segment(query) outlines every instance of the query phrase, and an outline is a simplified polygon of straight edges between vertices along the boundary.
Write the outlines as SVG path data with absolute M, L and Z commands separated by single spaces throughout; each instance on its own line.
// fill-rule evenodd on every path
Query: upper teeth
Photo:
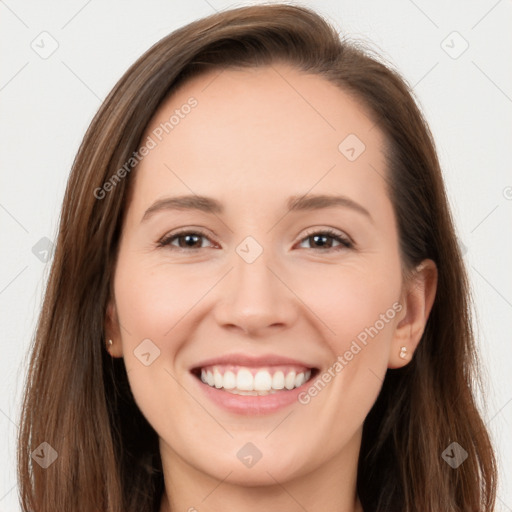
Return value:
M 290 390 L 300 386 L 310 378 L 311 374 L 311 370 L 298 373 L 294 370 L 284 372 L 280 370 L 276 371 L 272 376 L 268 370 L 260 369 L 253 373 L 247 368 L 240 368 L 236 371 L 226 371 L 222 374 L 216 366 L 207 370 L 203 368 L 201 371 L 201 380 L 205 383 L 212 387 L 228 390 L 241 391 L 260 391 L 281 390 L 285 388 Z

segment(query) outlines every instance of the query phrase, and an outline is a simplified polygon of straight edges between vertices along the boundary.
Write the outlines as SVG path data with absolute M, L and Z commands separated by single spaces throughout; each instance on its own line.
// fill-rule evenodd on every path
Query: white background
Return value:
M 69 169 L 84 132 L 105 96 L 131 63 L 155 42 L 177 28 L 220 9 L 263 2 L 238 2 L 191 0 L 186 2 L 73 0 L 48 2 L 0 0 L 0 144 L 0 224 L 1 228 L 0 299 L 0 512 L 19 511 L 15 467 L 15 441 L 27 350 L 34 331 L 50 263 L 42 263 L 31 250 L 43 236 L 55 241 L 60 209 Z M 392 62 L 410 83 L 432 129 L 436 141 L 459 237 L 464 247 L 478 316 L 475 320 L 486 376 L 485 417 L 494 439 L 502 470 L 496 510 L 512 511 L 511 453 L 512 393 L 511 362 L 512 293 L 511 266 L 512 174 L 510 170 L 512 147 L 512 41 L 512 4 L 510 0 L 455 1 L 451 2 L 416 0 L 370 1 L 325 0 L 302 2 L 328 17 L 345 35 L 373 42 L 373 47 Z M 51 48 L 52 37 L 59 46 L 53 54 L 44 60 L 30 45 Z M 458 58 L 453 58 L 464 49 L 464 40 L 470 45 Z

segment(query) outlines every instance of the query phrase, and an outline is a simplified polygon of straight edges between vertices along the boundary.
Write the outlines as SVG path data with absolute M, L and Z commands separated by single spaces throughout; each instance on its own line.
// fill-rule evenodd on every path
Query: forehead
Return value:
M 304 194 L 314 187 L 316 193 L 332 192 L 333 186 L 360 198 L 364 194 L 369 202 L 377 200 L 384 190 L 382 179 L 385 169 L 383 150 L 384 138 L 364 107 L 348 94 L 322 77 L 305 73 L 282 63 L 258 68 L 214 70 L 187 80 L 160 106 L 147 128 L 143 141 L 153 140 L 154 146 L 138 165 L 134 196 L 153 200 L 170 193 L 196 193 L 221 197 L 235 194 L 241 202 L 250 195 L 290 196 L 291 192 Z

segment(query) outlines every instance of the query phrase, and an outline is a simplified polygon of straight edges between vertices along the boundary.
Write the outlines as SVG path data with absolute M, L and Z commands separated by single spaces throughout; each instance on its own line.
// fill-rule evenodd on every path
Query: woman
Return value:
M 304 510 L 361 511 L 492 511 L 495 497 L 495 461 L 489 437 L 474 400 L 472 384 L 477 377 L 467 278 L 457 243 L 432 136 L 404 81 L 369 52 L 341 40 L 333 28 L 307 8 L 276 4 L 228 10 L 187 25 L 158 42 L 127 71 L 104 102 L 84 138 L 68 182 L 54 260 L 36 336 L 24 398 L 18 461 L 23 510 L 46 511 Z

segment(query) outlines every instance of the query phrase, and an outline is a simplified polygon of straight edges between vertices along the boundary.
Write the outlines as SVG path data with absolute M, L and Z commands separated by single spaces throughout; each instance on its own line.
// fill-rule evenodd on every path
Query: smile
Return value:
M 301 360 L 278 354 L 258 354 L 229 353 L 221 356 L 212 357 L 196 363 L 189 370 L 194 382 L 197 383 L 199 393 L 224 411 L 241 415 L 255 415 L 270 414 L 298 403 L 298 396 L 320 372 L 318 362 Z

